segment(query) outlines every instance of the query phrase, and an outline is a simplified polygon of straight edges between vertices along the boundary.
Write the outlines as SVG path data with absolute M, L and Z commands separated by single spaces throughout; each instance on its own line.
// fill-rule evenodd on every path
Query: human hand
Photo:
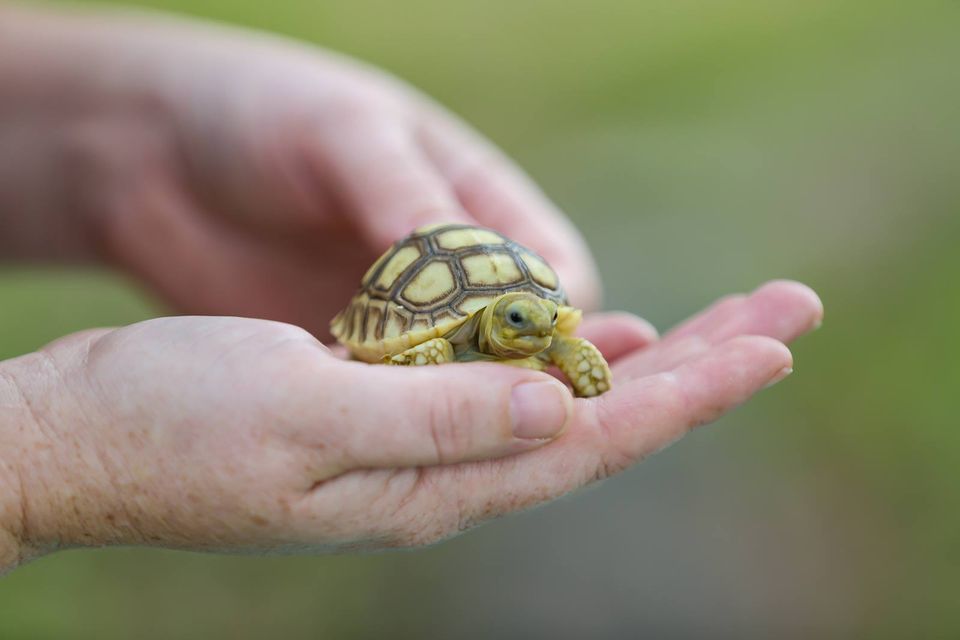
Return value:
M 155 320 L 112 331 L 94 331 L 65 338 L 3 373 L 19 382 L 21 405 L 31 407 L 32 426 L 22 429 L 19 448 L 4 447 L 0 470 L 13 467 L 21 488 L 19 520 L 9 526 L 27 556 L 74 545 L 144 544 L 208 550 L 312 551 L 413 546 L 437 541 L 491 518 L 537 504 L 622 470 L 700 424 L 714 419 L 786 373 L 792 356 L 783 344 L 818 324 L 823 309 L 812 291 L 794 283 L 773 283 L 746 297 L 731 298 L 688 322 L 659 342 L 648 324 L 628 314 L 588 315 L 582 331 L 613 364 L 615 388 L 598 398 L 572 400 L 556 380 L 544 373 L 483 362 L 400 369 L 340 360 L 304 331 L 280 323 L 232 318 L 180 318 Z M 515 438 L 511 426 L 511 392 L 522 382 L 536 382 L 530 405 L 512 415 L 535 419 L 527 433 L 541 438 Z
M 38 20 L 40 27 L 0 30 L 0 40 L 19 42 L 20 55 L 41 70 L 58 60 L 71 66 L 55 75 L 66 88 L 58 100 L 37 101 L 26 111 L 44 122 L 37 132 L 57 140 L 16 146 L 57 154 L 58 181 L 66 184 L 62 208 L 81 211 L 86 227 L 69 238 L 87 237 L 110 261 L 139 276 L 182 312 L 262 317 L 294 323 L 326 338 L 328 322 L 354 291 L 363 272 L 388 245 L 422 224 L 434 221 L 464 221 L 492 227 L 541 253 L 559 273 L 574 305 L 590 309 L 599 296 L 595 266 L 578 232 L 504 155 L 440 106 L 388 74 L 321 50 L 259 34 L 162 18 L 97 16 L 93 19 L 69 18 Z M 48 196 L 49 175 L 36 188 Z M 15 181 L 21 192 L 27 179 Z M 48 125 L 55 110 L 57 126 Z

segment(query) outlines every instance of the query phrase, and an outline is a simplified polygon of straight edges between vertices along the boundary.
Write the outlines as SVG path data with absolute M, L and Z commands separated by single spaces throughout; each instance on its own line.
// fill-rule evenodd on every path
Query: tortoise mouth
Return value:
M 513 338 L 501 340 L 494 340 L 495 351 L 501 357 L 514 359 L 528 357 L 539 353 L 550 347 L 552 340 L 552 332 L 545 335 L 539 333 L 531 335 L 520 335 Z

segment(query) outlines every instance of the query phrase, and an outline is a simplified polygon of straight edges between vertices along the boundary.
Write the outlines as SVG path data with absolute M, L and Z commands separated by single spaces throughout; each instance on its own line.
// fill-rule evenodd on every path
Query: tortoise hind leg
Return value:
M 431 364 L 440 364 L 454 361 L 454 350 L 450 342 L 444 338 L 433 338 L 393 356 L 386 356 L 383 362 L 393 365 L 402 365 L 415 366 Z
M 555 335 L 548 353 L 550 360 L 561 370 L 571 383 L 577 396 L 582 397 L 596 396 L 611 388 L 611 373 L 608 365 L 603 356 L 595 346 L 585 339 L 560 335 Z

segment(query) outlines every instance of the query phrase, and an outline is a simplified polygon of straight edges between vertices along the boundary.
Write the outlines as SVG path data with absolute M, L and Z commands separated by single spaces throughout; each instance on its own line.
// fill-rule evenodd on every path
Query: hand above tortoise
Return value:
M 574 400 L 557 380 L 542 372 L 481 362 L 410 368 L 378 366 L 342 360 L 302 330 L 285 324 L 250 319 L 185 317 L 153 320 L 120 329 L 91 331 L 60 340 L 39 353 L 6 363 L 0 385 L 0 406 L 22 406 L 15 438 L 1 428 L 0 482 L 21 488 L 13 503 L 0 504 L 0 523 L 6 522 L 6 549 L 0 527 L 0 567 L 62 547 L 113 544 L 142 544 L 206 550 L 314 551 L 422 545 L 453 535 L 485 520 L 540 503 L 622 470 L 737 405 L 791 371 L 791 356 L 784 344 L 816 326 L 823 311 L 817 296 L 801 284 L 777 281 L 749 295 L 728 298 L 658 340 L 649 324 L 625 313 L 587 316 L 580 334 L 596 344 L 612 364 L 616 384 L 600 397 Z
M 510 160 L 465 124 L 425 96 L 383 72 L 329 52 L 267 35 L 153 16 L 65 16 L 0 8 L 0 103 L 14 112 L 18 144 L 0 145 L 0 223 L 9 212 L 11 233 L 0 239 L 0 252 L 18 237 L 11 227 L 42 209 L 71 213 L 58 226 L 72 243 L 87 242 L 72 253 L 94 252 L 147 283 L 179 312 L 260 317 L 297 324 L 326 339 L 328 321 L 351 296 L 365 269 L 388 245 L 424 223 L 439 220 L 471 222 L 499 230 L 543 255 L 559 273 L 574 305 L 589 309 L 598 302 L 595 266 L 580 235 Z M 31 73 L 5 73 L 4 61 L 31 59 Z M 50 232 L 33 238 L 39 252 L 53 250 Z

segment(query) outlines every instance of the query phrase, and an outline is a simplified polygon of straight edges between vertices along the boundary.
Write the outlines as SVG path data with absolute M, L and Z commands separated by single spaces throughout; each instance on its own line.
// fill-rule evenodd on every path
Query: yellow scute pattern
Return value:
M 366 318 L 365 335 L 366 339 L 376 339 L 378 327 L 383 313 L 383 303 L 377 304 L 372 300 L 368 305 L 366 313 Z
M 469 256 L 461 261 L 470 285 L 498 285 L 514 283 L 520 280 L 522 275 L 511 255 L 495 253 Z
M 420 252 L 418 248 L 413 246 L 407 246 L 398 250 L 390 259 L 377 279 L 376 284 L 378 288 L 386 290 L 390 289 L 400 275 L 420 256 Z
M 373 276 L 376 272 L 379 267 L 383 262 L 389 254 L 389 251 L 380 256 L 371 266 L 364 275 L 361 281 L 361 286 L 367 286 Z
M 495 300 L 495 296 L 469 296 L 462 301 L 458 306 L 459 311 L 466 315 L 470 315 L 487 306 Z
M 436 236 L 436 240 L 439 247 L 448 250 L 453 250 L 469 246 L 475 246 L 485 244 L 504 244 L 504 239 L 492 231 L 481 229 L 456 229 L 441 233 Z
M 423 304 L 442 299 L 453 292 L 454 286 L 454 278 L 449 266 L 444 261 L 434 261 L 421 270 L 402 291 L 402 297 L 415 304 Z
M 558 285 L 558 279 L 554 271 L 543 261 L 537 257 L 527 252 L 522 252 L 521 257 L 528 269 L 532 278 L 539 284 L 550 289 L 556 289 Z
M 402 317 L 394 312 L 390 312 L 384 328 L 383 337 L 386 338 L 393 338 L 399 336 L 404 331 L 406 323 Z

